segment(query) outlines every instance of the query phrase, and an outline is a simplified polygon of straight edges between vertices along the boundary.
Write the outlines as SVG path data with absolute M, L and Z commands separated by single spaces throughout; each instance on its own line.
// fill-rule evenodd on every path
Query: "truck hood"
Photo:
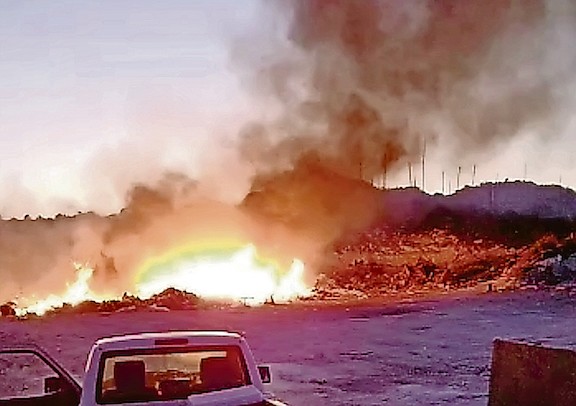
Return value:
M 192 395 L 187 399 L 188 405 L 193 406 L 242 406 L 255 404 L 264 401 L 264 395 L 255 386 L 251 385 L 243 387 L 202 394 Z
M 186 399 L 166 401 L 140 402 L 136 403 L 124 404 L 121 405 L 140 406 L 247 406 L 262 403 L 265 399 L 264 395 L 254 385 L 243 387 L 202 394 L 192 395 Z

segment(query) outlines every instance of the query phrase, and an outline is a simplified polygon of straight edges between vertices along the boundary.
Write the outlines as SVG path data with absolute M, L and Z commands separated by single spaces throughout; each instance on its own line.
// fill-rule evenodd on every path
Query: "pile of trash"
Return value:
M 479 238 L 473 240 L 462 238 L 449 231 L 439 229 L 417 232 L 407 232 L 378 229 L 360 235 L 355 241 L 336 247 L 334 264 L 318 278 L 315 288 L 315 297 L 319 299 L 344 299 L 350 297 L 362 298 L 409 292 L 442 291 L 453 289 L 475 289 L 480 286 L 488 291 L 514 290 L 526 286 L 545 287 L 576 281 L 576 236 L 559 237 L 552 235 L 546 235 L 531 243 L 520 247 L 508 246 L 500 242 Z
M 61 308 L 53 311 L 60 313 L 62 312 L 85 313 L 106 313 L 130 311 L 159 311 L 182 310 L 189 310 L 196 309 L 200 302 L 200 298 L 194 294 L 173 288 L 169 288 L 147 299 L 143 299 L 125 293 L 120 300 L 112 300 L 100 302 L 88 301 L 83 302 L 74 306 L 69 305 L 65 305 Z

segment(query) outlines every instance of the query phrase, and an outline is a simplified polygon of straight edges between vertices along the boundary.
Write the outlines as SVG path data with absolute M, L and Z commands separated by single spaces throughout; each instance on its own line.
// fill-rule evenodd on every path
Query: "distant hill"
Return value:
M 487 183 L 477 187 L 467 187 L 450 196 L 446 196 L 444 206 L 454 209 L 480 211 L 495 214 L 515 213 L 521 215 L 535 215 L 542 218 L 576 218 L 576 193 L 571 189 L 556 185 L 538 185 L 532 182 L 516 181 L 517 182 Z
M 461 213 L 488 214 L 498 216 L 509 214 L 524 216 L 534 216 L 544 219 L 576 219 L 576 191 L 556 185 L 538 185 L 532 182 L 516 181 L 515 182 L 485 183 L 476 187 L 466 187 L 451 195 L 429 195 L 416 188 L 403 188 L 387 190 L 383 192 L 382 204 L 386 219 L 395 224 L 402 224 L 408 221 L 418 221 L 425 217 L 434 210 L 443 209 Z

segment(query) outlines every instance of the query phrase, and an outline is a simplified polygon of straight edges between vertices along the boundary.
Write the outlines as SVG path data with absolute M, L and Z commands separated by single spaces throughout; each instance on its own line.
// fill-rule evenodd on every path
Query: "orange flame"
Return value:
M 302 261 L 294 259 L 288 271 L 282 272 L 272 260 L 264 260 L 257 256 L 256 249 L 252 244 L 242 248 L 227 251 L 218 255 L 204 253 L 196 250 L 192 255 L 184 249 L 172 252 L 158 258 L 152 258 L 145 262 L 137 276 L 134 286 L 135 292 L 128 292 L 145 299 L 170 287 L 194 293 L 203 298 L 238 300 L 248 304 L 261 304 L 272 298 L 276 302 L 285 302 L 310 295 L 310 290 L 304 282 L 304 265 Z M 77 280 L 67 286 L 66 291 L 60 295 L 53 294 L 42 300 L 24 300 L 25 305 L 16 309 L 17 315 L 33 314 L 44 315 L 47 311 L 61 307 L 65 304 L 75 305 L 88 300 L 99 302 L 120 298 L 111 295 L 95 293 L 90 287 L 90 282 L 93 275 L 93 268 L 76 264 Z
M 20 316 L 27 314 L 32 314 L 43 315 L 49 310 L 61 307 L 65 304 L 75 305 L 88 300 L 101 301 L 110 299 L 110 297 L 103 295 L 99 295 L 95 293 L 90 289 L 89 284 L 93 274 L 93 269 L 89 267 L 78 264 L 74 264 L 77 272 L 77 277 L 74 283 L 67 285 L 67 290 L 61 295 L 57 295 L 53 294 L 42 300 L 35 301 L 27 300 L 23 302 L 31 302 L 31 304 L 16 309 L 16 314 Z

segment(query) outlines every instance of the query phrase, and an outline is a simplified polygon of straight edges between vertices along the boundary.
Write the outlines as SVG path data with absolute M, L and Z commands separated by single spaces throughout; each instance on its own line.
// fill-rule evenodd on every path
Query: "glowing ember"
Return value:
M 295 259 L 287 272 L 280 271 L 273 262 L 266 262 L 257 257 L 255 247 L 251 245 L 232 252 L 218 252 L 210 254 L 181 254 L 173 258 L 169 257 L 163 261 L 157 261 L 145 270 L 142 280 L 137 283 L 137 295 L 144 298 L 149 297 L 169 287 L 191 292 L 205 298 L 229 299 L 238 300 L 253 304 L 260 304 L 271 298 L 277 302 L 288 301 L 295 298 L 309 295 L 310 291 L 303 282 L 304 264 L 299 260 Z

